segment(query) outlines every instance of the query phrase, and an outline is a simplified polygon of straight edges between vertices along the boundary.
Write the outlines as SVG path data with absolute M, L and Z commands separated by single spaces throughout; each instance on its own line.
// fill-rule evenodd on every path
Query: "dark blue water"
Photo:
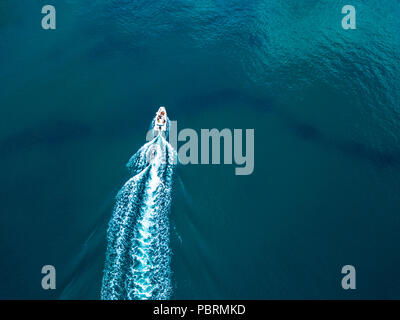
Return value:
M 107 242 L 107 225 L 112 216 L 116 193 L 130 177 L 124 165 L 144 143 L 148 125 L 159 105 L 166 105 L 170 119 L 178 121 L 178 129 L 225 128 L 255 129 L 255 170 L 250 176 L 235 176 L 234 165 L 186 165 L 177 167 L 170 216 L 171 282 L 173 299 L 210 298 L 238 299 L 313 298 L 400 298 L 400 292 L 400 143 L 400 5 L 398 1 L 353 0 L 351 4 L 357 9 L 357 30 L 343 30 L 341 9 L 348 1 L 201 1 L 148 1 L 116 0 L 83 2 L 75 0 L 52 0 L 57 12 L 57 30 L 47 31 L 41 29 L 42 2 L 2 0 L 0 4 L 0 174 L 1 178 L 0 249 L 0 298 L 36 299 L 100 299 Z M 47 292 L 41 288 L 41 267 L 48 264 L 55 265 L 57 272 L 57 290 Z M 341 288 L 341 267 L 348 264 L 355 265 L 357 272 L 357 289 L 346 291 Z

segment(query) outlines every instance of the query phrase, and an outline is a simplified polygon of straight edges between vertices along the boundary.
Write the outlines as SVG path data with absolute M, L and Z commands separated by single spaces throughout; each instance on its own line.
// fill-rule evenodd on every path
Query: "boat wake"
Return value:
M 140 148 L 136 154 L 132 156 L 127 165 L 132 177 L 128 180 L 117 194 L 115 207 L 107 231 L 107 251 L 101 291 L 101 299 L 112 300 L 142 300 L 146 299 L 157 300 L 169 299 L 172 293 L 170 260 L 171 260 L 169 214 L 170 210 L 173 176 L 177 153 L 160 132 L 155 138 Z

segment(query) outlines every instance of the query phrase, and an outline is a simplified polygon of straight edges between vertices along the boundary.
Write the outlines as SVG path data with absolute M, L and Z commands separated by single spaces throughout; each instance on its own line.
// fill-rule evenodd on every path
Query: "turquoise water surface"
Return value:
M 89 299 L 112 298 L 231 299 L 327 299 L 400 298 L 400 2 L 364 0 L 294 1 L 262 0 L 246 1 L 200 0 L 172 1 L 112 0 L 104 1 L 53 0 L 57 15 L 57 30 L 43 30 L 41 25 L 43 1 L 21 1 L 1 0 L 0 5 L 0 174 L 1 178 L 0 249 L 0 299 Z M 127 207 L 123 193 L 127 188 L 140 198 L 144 193 L 134 184 L 151 187 L 151 180 L 132 181 L 134 175 L 126 169 L 126 162 L 145 144 L 148 127 L 160 105 L 165 105 L 170 119 L 177 121 L 178 129 L 254 129 L 254 172 L 249 175 L 235 175 L 235 164 L 177 165 L 171 188 L 163 194 L 172 202 L 161 206 L 165 215 L 158 222 L 140 214 L 136 220 L 124 220 L 130 233 L 123 234 L 120 222 Z M 41 267 L 52 264 L 57 270 L 57 290 L 42 290 Z M 342 266 L 351 264 L 357 269 L 357 290 L 342 290 Z M 348 3 L 356 7 L 357 29 L 342 29 L 342 7 Z M 161 260 L 147 260 L 151 247 L 142 237 L 145 230 L 159 244 Z M 165 187 L 154 176 L 157 185 L 147 193 L 148 199 L 132 210 L 156 209 L 151 192 Z M 114 256 L 121 244 L 136 240 L 133 246 L 122 246 L 122 256 Z M 139 267 L 131 261 L 144 251 Z M 149 220 L 162 226 L 157 229 L 148 228 Z M 133 294 L 116 294 L 121 286 Z M 153 292 L 150 283 L 163 284 Z M 167 172 L 166 167 L 157 167 L 158 172 Z M 122 201 L 122 211 L 118 211 L 118 201 Z M 120 262 L 128 265 L 116 269 Z

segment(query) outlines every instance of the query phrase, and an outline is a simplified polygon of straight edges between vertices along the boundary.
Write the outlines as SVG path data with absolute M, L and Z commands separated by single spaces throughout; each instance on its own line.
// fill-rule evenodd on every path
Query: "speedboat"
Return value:
M 167 129 L 167 114 L 166 110 L 164 106 L 161 106 L 158 110 L 156 114 L 155 122 L 154 127 L 154 131 L 157 132 L 165 132 Z

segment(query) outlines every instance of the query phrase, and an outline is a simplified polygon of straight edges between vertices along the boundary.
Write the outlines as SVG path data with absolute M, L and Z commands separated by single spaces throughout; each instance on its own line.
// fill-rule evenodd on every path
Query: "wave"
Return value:
M 107 246 L 106 259 L 101 292 L 101 299 L 112 300 L 138 300 L 147 299 L 162 300 L 169 299 L 172 293 L 171 276 L 171 266 L 170 231 L 169 218 L 173 177 L 177 154 L 173 147 L 168 143 L 163 135 L 160 134 L 141 147 L 136 154 L 132 156 L 127 165 L 132 177 L 126 182 L 117 195 L 116 202 L 107 232 Z

